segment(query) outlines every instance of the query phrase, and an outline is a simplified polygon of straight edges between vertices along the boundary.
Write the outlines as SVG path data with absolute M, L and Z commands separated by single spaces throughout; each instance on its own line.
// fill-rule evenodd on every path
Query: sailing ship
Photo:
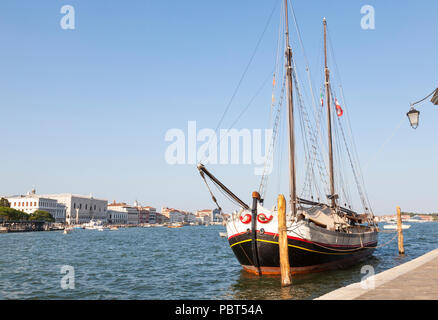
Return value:
M 303 274 L 349 267 L 371 257 L 378 244 L 378 228 L 368 202 L 363 196 L 363 191 L 358 186 L 359 194 L 362 196 L 365 214 L 359 214 L 340 202 L 340 196 L 336 193 L 333 133 L 333 120 L 342 115 L 342 110 L 333 96 L 328 65 L 327 42 L 327 20 L 323 19 L 324 39 L 324 71 L 325 101 L 321 105 L 326 107 L 327 119 L 328 175 L 326 200 L 304 199 L 297 195 L 296 151 L 295 142 L 294 90 L 297 86 L 296 82 L 295 63 L 289 41 L 288 1 L 284 0 L 282 14 L 284 25 L 285 53 L 284 90 L 287 97 L 288 137 L 289 147 L 289 210 L 287 214 L 287 229 L 289 258 L 292 274 Z M 259 193 L 263 193 L 263 183 L 258 192 L 253 193 L 251 207 L 234 194 L 201 163 L 198 163 L 198 169 L 208 188 L 214 202 L 220 207 L 216 198 L 207 182 L 207 178 L 241 208 L 230 215 L 225 215 L 228 240 L 231 248 L 244 270 L 259 275 L 273 275 L 280 274 L 278 212 L 275 206 L 271 211 L 264 206 L 264 200 Z M 337 108 L 331 108 L 334 103 Z M 357 179 L 357 170 L 354 175 Z M 316 139 L 316 134 L 312 137 Z

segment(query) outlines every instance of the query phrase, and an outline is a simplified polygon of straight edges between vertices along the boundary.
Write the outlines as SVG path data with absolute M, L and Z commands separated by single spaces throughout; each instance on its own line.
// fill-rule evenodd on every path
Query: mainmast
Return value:
M 325 66 L 325 83 L 326 89 L 327 107 L 328 135 L 329 157 L 330 182 L 330 193 L 329 198 L 331 201 L 331 208 L 334 209 L 336 208 L 336 198 L 334 180 L 333 148 L 332 135 L 331 109 L 330 83 L 330 72 L 328 68 L 327 53 L 327 23 L 325 18 L 323 19 L 324 29 L 324 44 Z
M 289 35 L 288 12 L 288 1 L 284 0 L 285 12 L 286 45 L 286 53 L 287 62 L 286 66 L 287 70 L 288 92 L 288 111 L 289 133 L 289 150 L 290 152 L 289 157 L 290 185 L 290 203 L 291 211 L 294 217 L 296 216 L 297 212 L 296 180 L 295 153 L 294 119 L 293 97 L 292 70 L 292 51 L 289 42 Z

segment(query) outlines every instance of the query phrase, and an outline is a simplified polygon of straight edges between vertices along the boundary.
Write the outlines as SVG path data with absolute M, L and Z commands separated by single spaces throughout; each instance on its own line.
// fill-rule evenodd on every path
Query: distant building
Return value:
M 177 210 L 171 210 L 169 213 L 169 222 L 172 223 L 180 223 L 184 222 L 184 219 L 185 215 L 181 212 Z
M 161 213 L 157 212 L 156 213 L 156 223 L 158 224 L 162 224 L 168 222 L 169 220 L 166 216 Z
M 216 208 L 217 209 L 212 210 L 212 221 L 215 222 L 222 222 L 223 218 L 222 218 L 220 210 Z
M 122 225 L 128 224 L 128 213 L 125 211 L 111 210 L 111 208 L 110 207 L 107 211 L 107 220 L 109 224 L 113 224 Z
M 219 209 L 215 209 L 211 210 L 212 209 L 208 209 L 204 210 L 199 210 L 196 212 L 196 216 L 205 224 L 208 224 L 212 222 L 222 222 L 222 220 L 223 220 Z
M 189 213 L 186 213 L 184 218 L 184 222 L 191 223 L 196 223 L 197 219 L 196 215 L 192 213 L 188 212 Z
M 157 222 L 157 215 L 156 208 L 149 206 L 145 206 L 147 207 L 141 207 L 141 213 L 139 216 L 139 220 L 144 222 L 139 222 L 141 223 L 156 224 Z M 141 219 L 140 217 L 141 215 Z
M 47 195 L 43 195 L 43 197 L 56 200 L 61 204 L 65 205 L 66 209 L 65 222 L 68 224 L 81 224 L 90 222 L 92 219 L 96 220 L 107 221 L 107 209 L 108 201 L 103 199 L 98 199 L 91 196 L 87 196 L 68 194 L 49 194 Z
M 57 223 L 65 223 L 66 211 L 66 206 L 56 200 L 41 196 L 31 193 L 32 194 L 25 195 L 6 197 L 10 204 L 10 207 L 28 214 L 31 214 L 38 210 L 46 211 L 50 213 Z
M 172 210 L 176 210 L 175 209 L 166 207 L 162 207 L 161 210 L 161 215 L 162 215 L 168 219 L 169 219 L 169 214 Z
M 161 211 L 161 215 L 163 215 L 168 222 L 173 223 L 180 223 L 184 222 L 185 216 L 184 212 L 180 210 L 174 209 L 175 208 L 162 207 Z
M 200 218 L 204 217 L 205 216 L 213 217 L 212 216 L 212 210 L 208 209 L 206 210 L 200 210 L 196 211 L 196 216 Z
M 135 225 L 139 224 L 139 212 L 137 208 L 132 206 L 130 206 L 125 203 L 117 203 L 114 201 L 113 203 L 108 205 L 108 210 L 122 212 L 127 214 L 127 224 L 131 224 Z

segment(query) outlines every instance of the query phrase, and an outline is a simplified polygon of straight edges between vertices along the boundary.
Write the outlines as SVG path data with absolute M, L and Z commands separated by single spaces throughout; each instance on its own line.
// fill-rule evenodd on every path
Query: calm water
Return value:
M 0 234 L 2 253 L 0 257 L 0 299 L 228 299 L 311 299 L 351 283 L 360 281 L 363 276 L 360 271 L 363 264 L 346 270 L 329 272 L 308 276 L 295 277 L 293 287 L 281 290 L 279 277 L 258 278 L 244 273 L 229 247 L 226 238 L 219 238 L 219 232 L 224 231 L 224 226 L 198 226 L 177 229 L 161 228 L 136 228 L 102 232 L 89 230 L 76 230 L 71 234 L 65 235 L 61 232 L 53 232 L 6 234 Z M 404 232 L 406 256 L 401 259 L 398 255 L 396 240 L 385 247 L 377 249 L 373 257 L 365 263 L 374 266 L 377 273 L 406 262 L 438 247 L 438 223 L 427 223 L 419 224 L 411 223 L 412 227 Z M 60 283 L 63 276 L 60 268 L 65 265 L 74 266 L 75 278 L 75 290 L 63 290 Z M 396 233 L 380 233 L 380 245 L 392 239 Z

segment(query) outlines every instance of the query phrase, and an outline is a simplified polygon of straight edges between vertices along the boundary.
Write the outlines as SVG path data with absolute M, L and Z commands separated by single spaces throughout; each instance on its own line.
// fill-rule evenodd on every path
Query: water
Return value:
M 346 270 L 294 277 L 292 288 L 281 289 L 279 277 L 258 277 L 246 274 L 241 268 L 228 245 L 227 238 L 219 238 L 219 232 L 225 231 L 223 226 L 200 226 L 175 229 L 163 228 L 133 228 L 114 231 L 75 230 L 70 234 L 65 235 L 61 232 L 44 232 L 5 234 L 0 234 L 2 253 L 0 257 L 0 299 L 172 299 L 232 300 L 237 299 L 312 299 L 353 282 L 359 282 L 365 274 L 361 274 L 361 266 L 372 265 L 378 273 L 418 257 L 438 247 L 438 223 L 428 223 L 418 224 L 412 223 L 410 230 L 404 230 L 406 256 L 398 257 L 397 238 L 386 247 L 377 249 L 373 257 L 364 263 Z M 65 290 L 61 289 L 61 279 L 66 275 L 61 273 L 61 268 L 65 265 L 74 267 L 75 289 Z M 380 233 L 379 246 L 394 238 L 395 233 Z

